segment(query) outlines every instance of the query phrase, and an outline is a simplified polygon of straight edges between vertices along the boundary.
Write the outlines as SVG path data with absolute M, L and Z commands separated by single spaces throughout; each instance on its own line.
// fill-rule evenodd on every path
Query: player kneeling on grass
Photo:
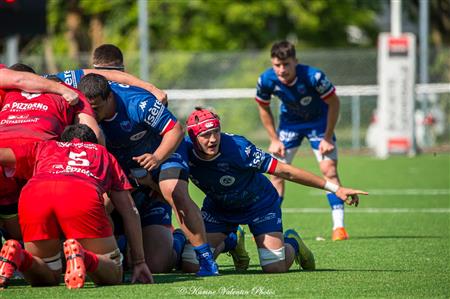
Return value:
M 188 137 L 187 137 L 190 171 L 190 177 L 193 183 L 206 194 L 203 204 L 202 210 L 208 241 L 215 250 L 215 256 L 228 246 L 224 242 L 229 233 L 236 230 L 239 224 L 248 224 L 257 244 L 260 263 L 264 272 L 272 273 L 288 271 L 294 260 L 305 270 L 315 270 L 314 256 L 304 243 L 297 232 L 291 228 L 283 233 L 280 204 L 278 193 L 272 184 L 262 173 L 268 173 L 304 185 L 327 190 L 336 194 L 340 199 L 348 204 L 357 206 L 359 202 L 358 194 L 367 194 L 366 192 L 342 187 L 329 182 L 322 178 L 311 173 L 279 161 L 267 153 L 258 148 L 244 137 L 236 135 L 221 133 L 220 122 L 217 115 L 206 109 L 198 108 L 188 117 L 187 123 Z M 186 271 L 196 271 L 194 253 L 186 246 L 183 255 L 183 266 Z
M 104 208 L 102 194 L 109 191 L 112 202 L 123 217 L 127 236 L 130 243 L 133 265 L 132 282 L 152 283 L 152 276 L 145 262 L 142 241 L 142 236 L 139 216 L 129 193 L 131 186 L 114 157 L 102 146 L 96 144 L 97 140 L 92 130 L 85 125 L 73 125 L 66 128 L 61 137 L 61 142 L 53 141 L 36 142 L 12 148 L 0 148 L 0 164 L 15 177 L 29 179 L 20 196 L 19 207 L 19 216 L 25 249 L 16 240 L 10 239 L 2 247 L 0 257 L 0 287 L 6 287 L 9 279 L 16 269 L 23 273 L 26 280 L 33 286 L 58 285 L 60 279 L 62 264 L 60 257 L 60 235 L 64 234 L 67 239 L 63 247 L 66 260 L 66 272 L 64 278 L 67 288 L 78 288 L 83 287 L 86 271 L 96 284 L 104 285 L 119 284 L 122 279 L 122 263 L 120 253 Z

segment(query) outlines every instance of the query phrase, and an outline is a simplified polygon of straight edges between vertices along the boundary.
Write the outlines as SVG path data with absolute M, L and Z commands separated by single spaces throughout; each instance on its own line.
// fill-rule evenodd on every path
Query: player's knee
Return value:
M 258 248 L 258 252 L 261 266 L 264 272 L 269 273 L 278 273 L 287 271 L 285 263 L 285 248 L 284 246 L 278 249 L 274 249 Z

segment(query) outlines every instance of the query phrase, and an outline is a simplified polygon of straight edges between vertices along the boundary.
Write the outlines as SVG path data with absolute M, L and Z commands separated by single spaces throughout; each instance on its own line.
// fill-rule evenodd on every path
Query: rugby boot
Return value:
M 196 255 L 199 262 L 199 271 L 195 274 L 198 276 L 215 276 L 219 275 L 219 273 L 218 266 L 213 257 L 209 244 L 207 244 L 207 243 L 194 248 Z
M 64 242 L 64 252 L 66 260 L 66 270 L 64 278 L 65 284 L 68 289 L 75 289 L 82 288 L 84 285 L 86 274 L 86 270 L 84 262 L 84 250 L 80 243 L 74 239 L 69 239 Z
M 15 240 L 11 239 L 6 241 L 1 250 L 0 257 L 0 288 L 6 288 L 10 279 L 14 274 L 15 270 L 19 268 L 22 262 L 22 247 L 20 243 Z
M 340 241 L 349 239 L 349 237 L 344 227 L 339 227 L 335 229 L 334 229 L 332 233 L 332 241 Z
M 302 269 L 307 270 L 315 270 L 315 261 L 314 256 L 312 252 L 306 245 L 303 241 L 298 233 L 293 229 L 287 229 L 284 234 L 284 238 L 291 238 L 296 240 L 298 244 L 299 249 L 295 256 L 294 260 L 295 260 L 296 264 L 300 265 Z
M 247 270 L 249 266 L 250 258 L 248 252 L 246 251 L 245 244 L 245 233 L 242 227 L 240 226 L 239 225 L 236 233 L 237 237 L 237 244 L 235 248 L 229 251 L 229 253 L 232 257 L 235 268 L 238 271 L 243 271 Z

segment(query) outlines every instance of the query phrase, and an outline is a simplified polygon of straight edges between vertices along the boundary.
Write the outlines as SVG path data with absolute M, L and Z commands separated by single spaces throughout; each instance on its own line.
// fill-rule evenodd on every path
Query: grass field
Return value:
M 32 288 L 16 280 L 7 290 L 0 291 L 0 298 L 144 298 L 181 297 L 188 298 L 211 297 L 253 297 L 282 298 L 321 297 L 325 298 L 384 297 L 415 298 L 450 297 L 450 204 L 449 155 L 444 154 L 424 155 L 415 158 L 395 157 L 385 160 L 378 160 L 370 157 L 352 156 L 341 156 L 339 169 L 345 185 L 370 191 L 370 196 L 362 198 L 359 208 L 346 207 L 346 224 L 351 239 L 344 242 L 330 242 L 331 222 L 329 207 L 323 192 L 292 184 L 287 185 L 287 193 L 283 206 L 284 214 L 283 218 L 284 228 L 294 228 L 300 231 L 305 241 L 315 254 L 317 267 L 316 272 L 302 272 L 294 265 L 290 272 L 285 274 L 262 274 L 254 244 L 250 235 L 246 235 L 246 243 L 251 255 L 251 265 L 246 274 L 235 273 L 230 256 L 220 256 L 218 260 L 222 275 L 218 277 L 203 278 L 177 273 L 155 276 L 156 285 L 125 285 L 109 287 L 95 287 L 90 283 L 83 289 L 75 291 L 66 290 L 64 286 L 49 288 Z M 303 159 L 296 158 L 297 166 L 317 171 L 317 166 L 310 155 Z M 193 189 L 192 196 L 200 200 L 200 193 Z M 316 241 L 316 237 L 323 237 L 326 241 Z

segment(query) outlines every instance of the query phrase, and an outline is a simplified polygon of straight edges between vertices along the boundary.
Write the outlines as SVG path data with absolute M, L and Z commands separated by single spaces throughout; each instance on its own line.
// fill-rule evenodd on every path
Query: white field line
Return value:
M 371 195 L 380 196 L 386 195 L 405 196 L 415 195 L 422 196 L 445 195 L 450 195 L 450 189 L 370 189 L 366 191 Z M 309 195 L 318 196 L 322 196 L 325 191 L 315 190 L 309 191 Z
M 345 209 L 345 213 L 385 213 L 389 214 L 406 213 L 450 213 L 450 208 L 351 208 L 349 207 Z M 283 208 L 282 213 L 290 214 L 301 213 L 330 213 L 330 208 Z

